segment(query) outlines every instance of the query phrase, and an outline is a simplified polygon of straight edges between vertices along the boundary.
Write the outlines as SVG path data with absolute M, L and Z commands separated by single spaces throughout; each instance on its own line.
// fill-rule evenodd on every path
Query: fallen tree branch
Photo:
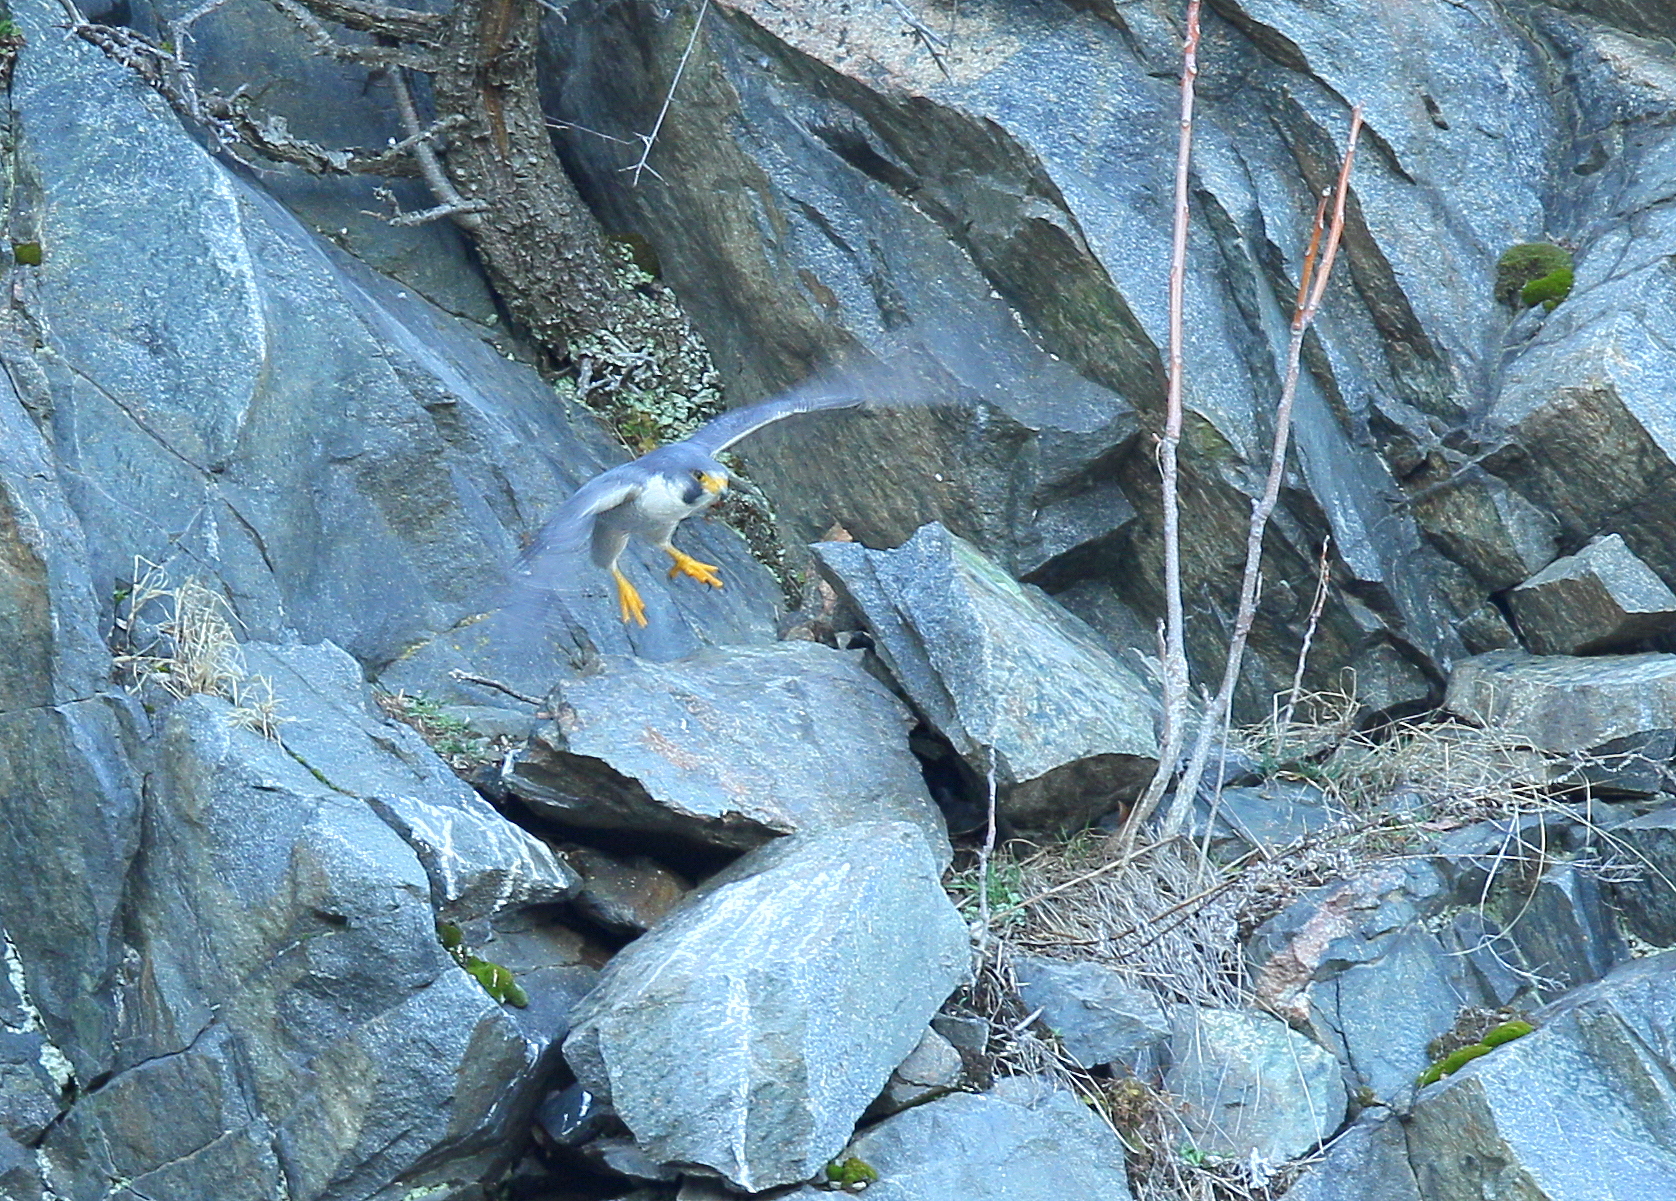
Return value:
M 440 64 L 437 56 L 408 50 L 398 45 L 351 45 L 338 41 L 311 9 L 314 0 L 307 6 L 295 0 L 269 0 L 270 4 L 293 21 L 316 51 L 331 58 L 372 68 L 387 68 L 402 67 L 429 73 L 438 71 Z

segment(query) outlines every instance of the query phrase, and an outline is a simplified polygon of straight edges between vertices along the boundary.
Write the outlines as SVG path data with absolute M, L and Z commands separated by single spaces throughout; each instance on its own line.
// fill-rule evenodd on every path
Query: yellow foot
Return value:
M 644 627 L 648 624 L 644 604 L 636 589 L 620 570 L 613 569 L 613 574 L 616 582 L 622 620 L 625 624 L 632 620 Z
M 674 560 L 674 565 L 668 573 L 670 579 L 674 579 L 677 575 L 684 575 L 715 588 L 724 587 L 717 566 L 706 564 L 691 557 L 672 546 L 664 547 Z

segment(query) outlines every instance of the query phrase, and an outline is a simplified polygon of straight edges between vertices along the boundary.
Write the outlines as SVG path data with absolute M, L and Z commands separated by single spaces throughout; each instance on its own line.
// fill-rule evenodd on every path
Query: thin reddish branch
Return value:
M 1311 229 L 1310 241 L 1302 266 L 1292 319 L 1294 328 L 1308 308 L 1308 300 L 1314 277 L 1317 256 L 1320 249 L 1321 238 L 1325 230 L 1327 209 L 1331 199 L 1331 192 L 1322 192 Z
M 1308 300 L 1294 315 L 1287 353 L 1287 370 L 1275 416 L 1275 431 L 1268 474 L 1263 494 L 1254 506 L 1250 522 L 1239 604 L 1219 690 L 1202 718 L 1195 743 L 1164 822 L 1163 832 L 1167 837 L 1181 830 L 1207 763 L 1211 747 L 1229 712 L 1245 649 L 1253 625 L 1260 586 L 1262 541 L 1283 485 L 1304 337 L 1318 310 L 1343 233 L 1350 172 L 1362 123 L 1359 105 L 1353 109 L 1347 144 L 1335 189 L 1332 220 L 1310 289 Z

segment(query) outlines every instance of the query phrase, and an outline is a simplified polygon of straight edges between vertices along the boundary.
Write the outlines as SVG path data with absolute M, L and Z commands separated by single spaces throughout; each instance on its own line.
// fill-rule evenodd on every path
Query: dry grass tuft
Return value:
M 113 635 L 113 662 L 119 677 L 135 695 L 154 687 L 177 699 L 196 694 L 222 696 L 232 704 L 234 722 L 277 742 L 282 721 L 270 678 L 247 670 L 234 623 L 238 620 L 226 598 L 193 575 L 174 585 L 163 567 L 137 556 L 134 584 L 118 596 Z

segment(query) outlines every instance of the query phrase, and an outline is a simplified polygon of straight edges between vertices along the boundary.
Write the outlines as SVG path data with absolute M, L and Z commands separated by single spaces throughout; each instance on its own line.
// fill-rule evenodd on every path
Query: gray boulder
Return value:
M 1041 1020 L 1058 1036 L 1065 1050 L 1087 1068 L 1115 1062 L 1130 1064 L 1169 1038 L 1171 1025 L 1155 996 L 1126 982 L 1115 970 L 1094 961 L 1069 962 L 1037 956 L 1017 956 L 1014 965 L 1021 997 L 1027 1010 L 1041 1010 Z
M 1182 1120 L 1191 1145 L 1207 1154 L 1273 1163 L 1303 1155 L 1335 1131 L 1345 1116 L 1348 1101 L 1338 1062 L 1321 1047 L 1269 1015 L 1253 1011 L 1178 1006 L 1173 1022 L 1171 1045 L 1172 1064 L 1165 1076 L 1164 1089 L 1183 1102 Z
M 563 858 L 581 878 L 573 903 L 582 915 L 609 932 L 632 936 L 645 932 L 660 921 L 691 888 L 691 883 L 648 856 L 617 857 L 590 847 L 574 847 L 565 851 Z
M 951 1091 L 961 1084 L 964 1073 L 964 1061 L 958 1048 L 934 1029 L 928 1028 L 914 1049 L 892 1073 L 882 1094 L 869 1113 L 888 1115 L 935 1098 Z
M 1676 807 L 1667 805 L 1649 813 L 1610 826 L 1605 841 L 1613 858 L 1635 878 L 1617 880 L 1607 886 L 1614 908 L 1622 915 L 1624 923 L 1636 936 L 1658 947 L 1676 946 Z
M 1419 489 L 1414 505 L 1416 518 L 1429 540 L 1453 561 L 1465 567 L 1484 590 L 1497 593 L 1524 582 L 1557 558 L 1557 522 L 1540 508 L 1495 477 L 1456 479 L 1446 476 L 1448 484 Z
M 1630 957 L 1630 949 L 1619 929 L 1598 880 L 1586 869 L 1562 863 L 1546 870 L 1535 881 L 1513 880 L 1502 891 L 1492 912 L 1499 918 L 1520 961 L 1542 996 L 1552 997 L 1574 987 L 1599 978 Z
M 439 919 L 460 922 L 493 916 L 505 910 L 566 900 L 579 888 L 579 878 L 549 846 L 506 820 L 449 769 L 409 727 L 375 714 L 358 664 L 330 642 L 314 646 L 252 644 L 242 648 L 247 669 L 270 680 L 281 699 L 279 732 L 288 754 L 339 793 L 363 800 L 411 846 L 428 872 Z
M 1344 1061 L 1353 1086 L 1370 1088 L 1372 1096 L 1389 1105 L 1408 1097 L 1416 1079 L 1432 1062 L 1427 1043 L 1450 1027 L 1463 1006 L 1485 1001 L 1459 962 L 1437 936 L 1407 923 L 1370 947 L 1366 960 L 1326 970 L 1311 989 L 1312 1029 L 1319 1032 Z
M 1014 1078 L 986 1094 L 954 1094 L 914 1108 L 871 1127 L 844 1150 L 839 1159 L 859 1158 L 878 1173 L 879 1180 L 867 1187 L 866 1197 L 894 1201 L 1129 1201 L 1123 1142 L 1085 1105 L 1066 1093 L 1026 1078 Z M 803 1201 L 834 1195 L 807 1187 L 789 1195 Z
M 625 657 L 605 660 L 602 671 L 563 684 L 552 699 L 557 716 L 537 729 L 527 747 L 514 757 L 503 782 L 538 812 L 569 825 L 674 834 L 725 847 L 750 848 L 790 831 L 834 828 L 857 820 L 911 821 L 946 858 L 947 836 L 907 742 L 909 714 L 887 689 L 863 670 L 857 657 L 807 641 L 718 649 L 663 665 Z
M 810 1179 L 849 1140 L 854 1124 L 922 1036 L 927 1022 L 966 971 L 969 949 L 966 928 L 940 886 L 940 863 L 918 826 L 899 823 L 861 823 L 800 834 L 755 850 L 697 890 L 663 923 L 616 955 L 576 1014 L 564 1052 L 584 1089 L 610 1102 L 646 1154 L 659 1163 L 701 1165 L 749 1192 Z
M 1619 739 L 1676 728 L 1676 655 L 1648 654 L 1591 657 L 1533 656 L 1516 651 L 1494 651 L 1455 664 L 1444 705 L 1452 712 L 1526 741 L 1538 749 L 1559 754 L 1587 752 Z
M 878 654 L 914 705 L 953 745 L 980 779 L 995 769 L 1000 812 L 1025 829 L 1076 829 L 1134 796 L 1150 777 L 1157 763 L 1156 699 L 1141 670 L 1112 655 L 1089 629 L 1037 591 L 1019 584 L 970 544 L 934 523 L 894 551 L 871 551 L 857 543 L 819 543 L 813 548 L 823 572 L 872 629 Z
M 1345 879 L 1313 889 L 1259 926 L 1246 941 L 1246 952 L 1258 1004 L 1300 1028 L 1308 1028 L 1314 1016 L 1313 993 L 1317 983 L 1347 966 L 1380 959 L 1391 936 L 1438 911 L 1449 900 L 1441 874 L 1427 863 L 1398 861 L 1371 864 Z
M 1270 852 L 1343 819 L 1347 815 L 1318 786 L 1302 781 L 1271 779 L 1256 785 L 1224 787 L 1214 793 L 1214 807 L 1203 791 L 1195 803 L 1192 834 L 1197 841 L 1209 831 L 1213 850 L 1230 859 L 1258 847 Z
M 1517 620 L 1519 632 L 1532 651 L 1544 655 L 1584 655 L 1627 647 L 1676 628 L 1676 594 L 1641 560 L 1631 553 L 1620 535 L 1614 534 L 1594 541 L 1577 553 L 1557 560 L 1510 591 L 1507 598 Z
M 149 776 L 144 855 L 129 875 L 123 960 L 117 976 L 113 1074 L 99 1088 L 81 1095 L 42 1145 L 77 1193 L 125 1178 L 141 1195 L 213 1195 L 284 1199 L 373 1195 L 398 1181 L 473 1180 L 505 1163 L 516 1131 L 534 1100 L 534 1070 L 556 1043 L 528 1036 L 449 956 L 437 940 L 432 880 L 415 851 L 363 800 L 324 782 L 280 746 L 233 725 L 225 701 L 198 696 L 179 703 L 168 718 Z
M 1321 1161 L 1305 1170 L 1285 1193 L 1286 1201 L 1425 1201 L 1418 1190 L 1402 1124 L 1386 1113 L 1373 1118 L 1366 1115 L 1333 1140 Z
M 1669 1050 L 1676 1041 L 1676 955 L 1667 953 L 1621 965 L 1604 979 L 1573 992 L 1533 1016 L 1536 1032 L 1499 1047 L 1422 1092 L 1407 1123 L 1409 1152 L 1423 1197 L 1531 1196 L 1558 1201 L 1596 1201 L 1603 1197 L 1663 1197 L 1676 1179 L 1676 1154 L 1670 1132 L 1676 1125 L 1676 1065 Z

